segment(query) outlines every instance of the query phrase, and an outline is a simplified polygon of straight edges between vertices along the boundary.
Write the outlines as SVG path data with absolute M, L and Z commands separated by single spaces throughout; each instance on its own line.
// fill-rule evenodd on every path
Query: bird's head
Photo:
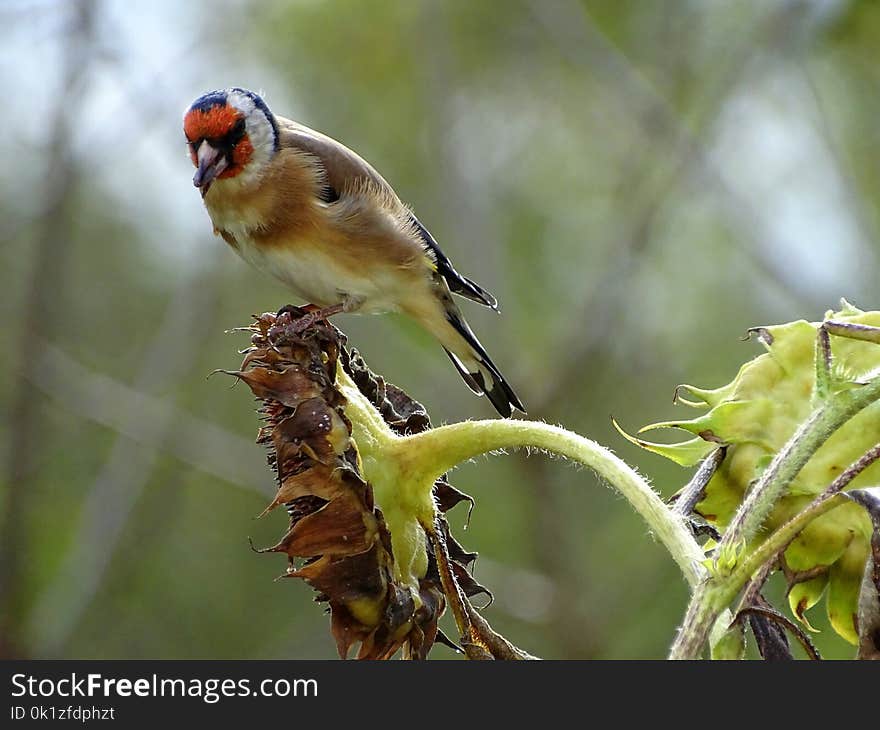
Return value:
M 184 129 L 192 161 L 197 169 L 193 179 L 194 185 L 199 188 L 203 198 L 214 181 L 247 185 L 259 180 L 263 169 L 278 149 L 278 127 L 274 116 L 260 96 L 251 91 L 239 88 L 232 88 L 204 94 L 194 101 L 184 114 Z

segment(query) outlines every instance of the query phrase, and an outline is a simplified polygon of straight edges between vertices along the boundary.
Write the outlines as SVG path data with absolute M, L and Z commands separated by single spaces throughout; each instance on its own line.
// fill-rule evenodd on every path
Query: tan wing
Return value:
M 415 216 L 400 200 L 391 186 L 373 167 L 356 153 L 336 140 L 289 119 L 276 117 L 279 126 L 281 147 L 291 147 L 308 152 L 317 158 L 326 176 L 327 185 L 325 202 L 331 202 L 346 192 L 359 192 L 368 186 L 385 198 L 400 218 L 404 225 L 411 226 L 415 235 L 440 274 L 454 293 L 497 310 L 497 301 L 491 293 L 458 272 L 430 233 Z
M 291 120 L 281 117 L 276 117 L 279 129 L 279 142 L 281 147 L 300 149 L 315 156 L 320 163 L 332 196 L 362 190 L 367 184 L 397 203 L 403 206 L 392 187 L 372 166 L 352 150 L 330 137 Z

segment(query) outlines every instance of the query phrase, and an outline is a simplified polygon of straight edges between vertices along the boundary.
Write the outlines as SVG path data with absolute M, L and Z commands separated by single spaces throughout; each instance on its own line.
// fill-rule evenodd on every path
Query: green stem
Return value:
M 760 568 L 784 549 L 811 521 L 844 503 L 847 499 L 839 493 L 820 497 L 770 536 L 728 576 L 722 580 L 713 579 L 699 586 L 694 593 L 681 629 L 670 653 L 670 659 L 698 659 L 703 648 L 708 630 L 715 622 L 719 615 L 736 597 L 739 592 Z
M 459 464 L 484 454 L 508 449 L 533 448 L 564 457 L 593 470 L 624 496 L 654 532 L 676 561 L 689 585 L 695 589 L 705 580 L 704 553 L 692 535 L 682 515 L 668 508 L 658 495 L 638 473 L 610 451 L 593 441 L 561 428 L 540 422 L 513 420 L 470 421 L 448 425 L 405 437 L 395 435 L 341 367 L 338 371 L 338 384 L 347 400 L 346 413 L 352 424 L 352 435 L 358 445 L 364 475 L 371 484 L 391 533 L 394 553 L 403 578 L 418 577 L 425 551 L 422 527 L 429 529 L 433 523 L 435 508 L 431 491 L 436 479 Z
M 804 529 L 816 518 L 848 502 L 846 497 L 839 493 L 822 495 L 811 503 L 808 507 L 784 524 L 767 538 L 761 545 L 745 558 L 741 564 L 733 571 L 726 582 L 724 596 L 729 598 L 728 602 L 733 600 L 737 593 L 766 562 L 773 559 L 789 545 L 797 536 Z
M 730 578 L 731 587 L 737 589 L 746 583 L 758 570 L 772 561 L 816 518 L 849 501 L 842 493 L 856 477 L 880 458 L 880 442 L 866 452 L 845 470 L 817 497 L 803 510 L 781 526 L 737 566 Z
M 822 446 L 838 427 L 855 414 L 842 412 L 832 407 L 818 409 L 811 414 L 772 461 L 740 506 L 725 532 L 719 547 L 719 552 L 734 549 L 749 542 L 754 536 L 788 486 L 818 449 Z
M 647 523 L 676 561 L 691 587 L 697 584 L 706 576 L 700 562 L 706 557 L 681 518 L 673 513 L 640 475 L 615 455 L 595 442 L 561 428 L 540 422 L 498 419 L 455 423 L 399 439 L 395 445 L 401 459 L 411 458 L 410 471 L 416 482 L 433 480 L 463 462 L 489 452 L 517 448 L 536 448 L 567 458 L 592 469 L 622 494 Z

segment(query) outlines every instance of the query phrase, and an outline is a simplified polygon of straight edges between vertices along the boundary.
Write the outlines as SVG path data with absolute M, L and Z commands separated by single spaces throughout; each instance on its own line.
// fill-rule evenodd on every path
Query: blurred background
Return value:
M 185 151 L 181 115 L 195 96 L 236 84 L 262 92 L 271 109 L 338 138 L 370 160 L 415 210 L 459 268 L 499 296 L 503 315 L 463 304 L 472 325 L 536 418 L 562 424 L 613 448 L 669 497 L 690 473 L 627 444 L 611 427 L 612 415 L 628 430 L 680 413 L 671 398 L 676 383 L 721 386 L 761 347 L 739 339 L 750 326 L 821 316 L 844 296 L 863 308 L 877 308 L 880 99 L 880 4 L 871 0 L 677 0 L 668 2 L 551 0 L 247 1 L 5 0 L 0 9 L 0 77 L 5 97 L 0 172 L 0 407 L 3 413 L 0 473 L 0 649 L 3 656 L 50 658 L 334 658 L 328 618 L 300 581 L 273 581 L 286 568 L 283 556 L 251 553 L 246 540 L 272 545 L 286 528 L 283 512 L 254 520 L 275 490 L 262 450 L 253 443 L 258 423 L 249 391 L 209 372 L 238 366 L 246 337 L 225 331 L 292 300 L 282 287 L 249 268 L 212 234 Z M 459 540 L 480 554 L 476 576 L 497 595 L 486 615 L 496 629 L 530 652 L 548 658 L 657 658 L 664 657 L 688 597 L 677 568 L 634 513 L 593 475 L 538 456 L 513 454 L 462 466 L 451 481 L 478 501 L 467 532 L 463 505 L 450 515 Z M 433 340 L 400 318 L 338 318 L 371 367 L 427 405 L 435 423 L 494 415 L 489 404 L 472 396 Z M 815 640 L 826 656 L 850 657 L 854 650 L 826 628 Z M 821 629 L 827 626 L 817 606 L 811 618 Z M 439 645 L 433 658 L 455 656 Z

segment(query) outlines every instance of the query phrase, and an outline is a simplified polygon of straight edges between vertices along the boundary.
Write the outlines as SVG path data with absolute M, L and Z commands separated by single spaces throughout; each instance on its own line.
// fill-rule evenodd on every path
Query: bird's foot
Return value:
M 291 323 L 288 329 L 289 333 L 295 335 L 299 335 L 313 325 L 345 310 L 345 305 L 342 303 L 322 308 L 310 304 L 300 307 L 288 304 L 279 309 L 276 316 L 280 317 L 284 314 L 290 315 Z
M 297 306 L 290 304 L 286 304 L 279 309 L 276 314 L 276 318 L 280 318 L 283 314 L 288 314 L 292 320 L 296 320 L 303 316 L 314 308 L 314 305 Z

